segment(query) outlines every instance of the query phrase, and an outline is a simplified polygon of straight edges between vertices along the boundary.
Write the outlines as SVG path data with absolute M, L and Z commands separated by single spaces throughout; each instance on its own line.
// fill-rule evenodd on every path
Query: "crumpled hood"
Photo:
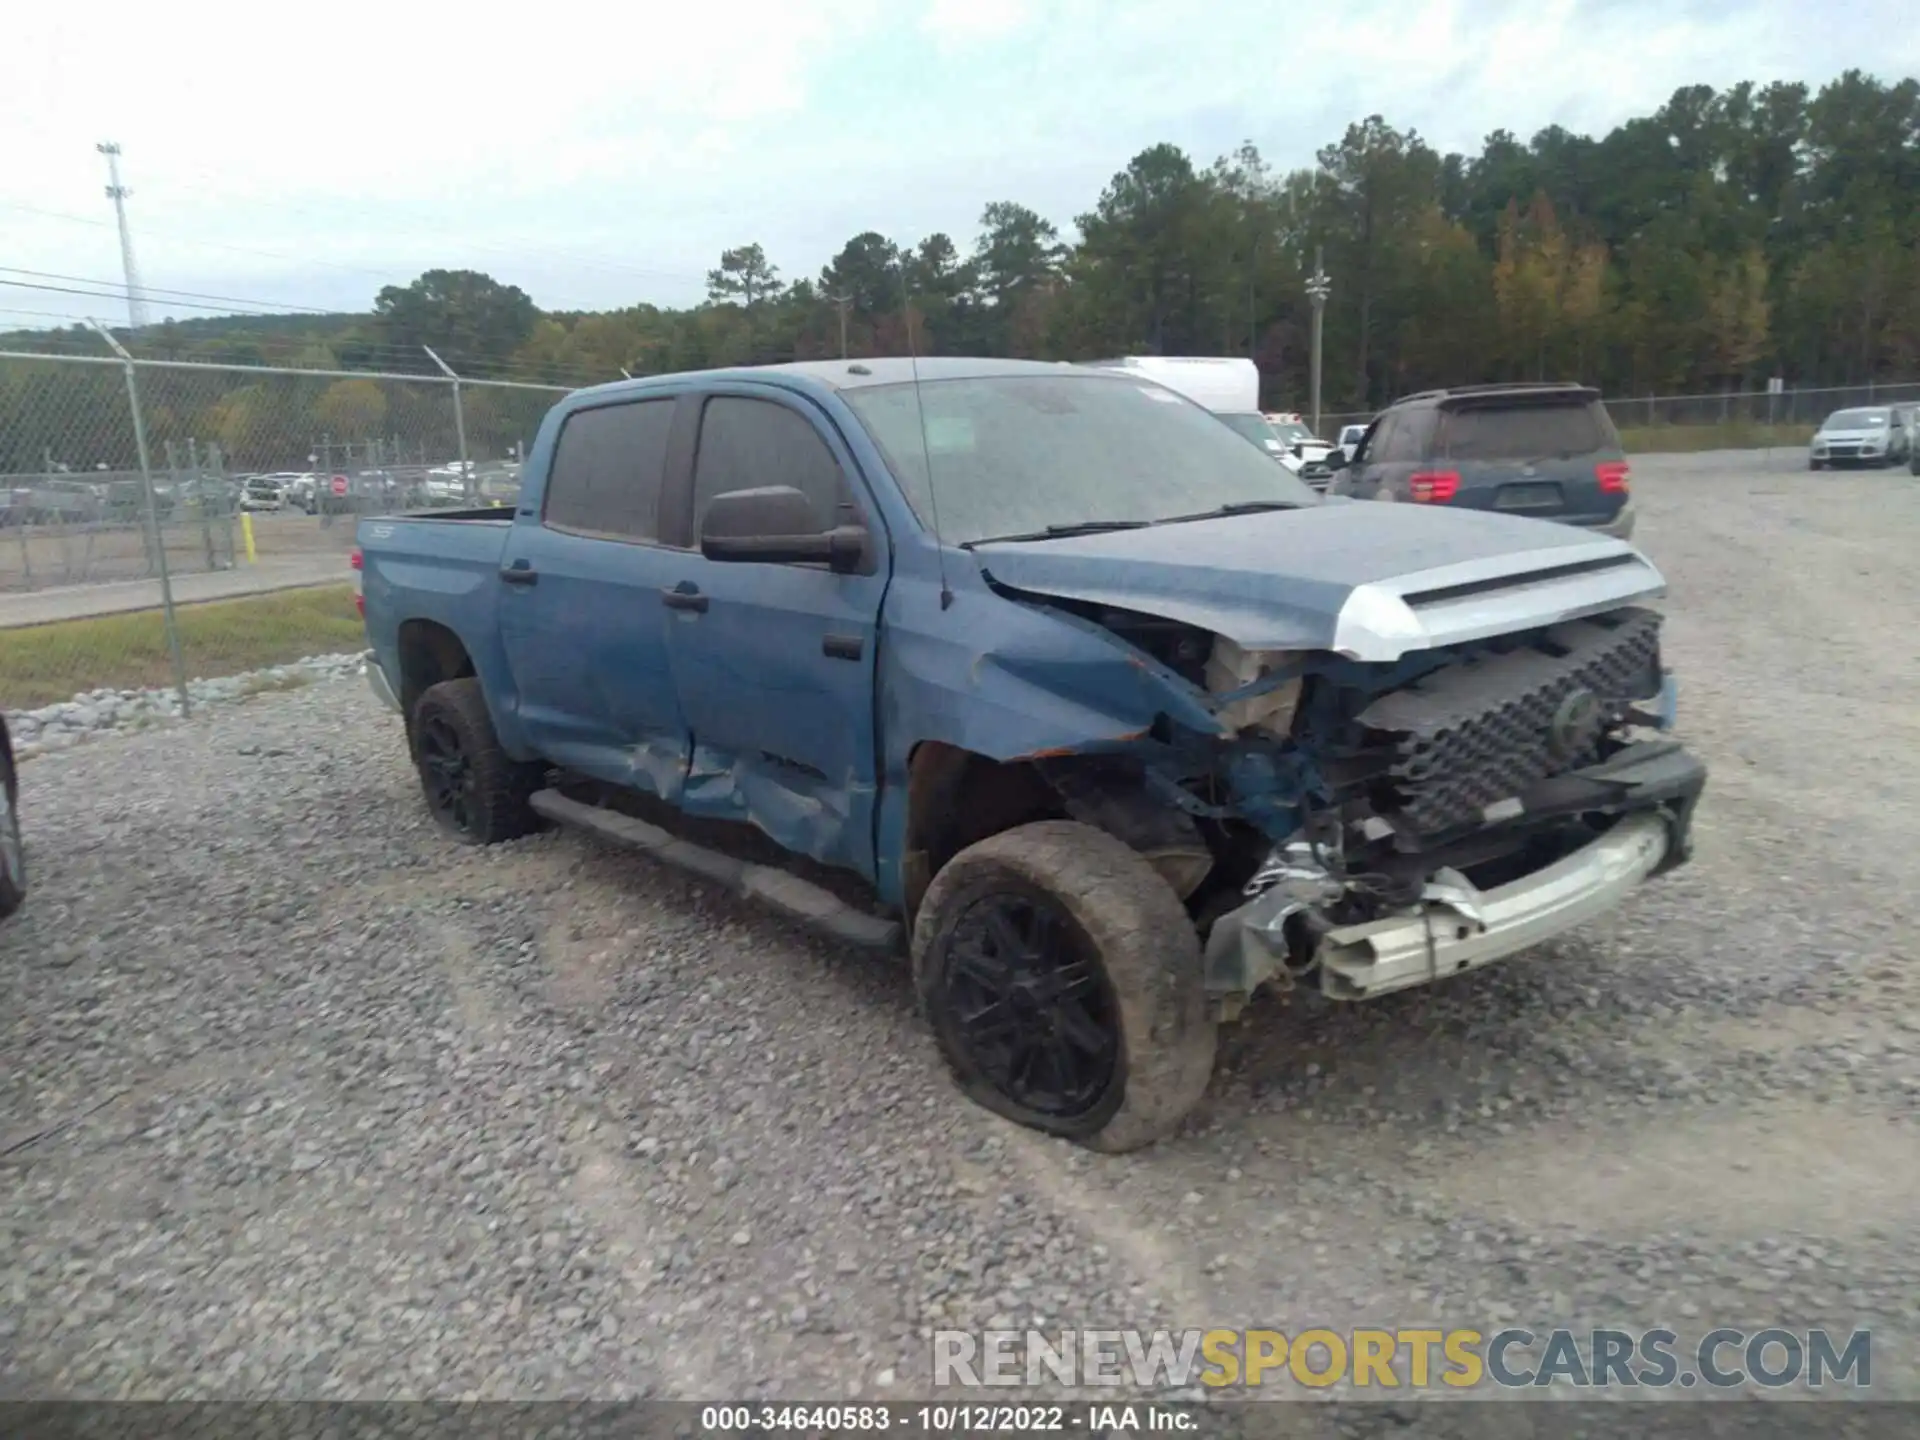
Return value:
M 1311 507 L 1038 541 L 981 543 L 971 551 L 987 579 L 1010 591 L 1127 610 L 1190 624 L 1254 649 L 1332 650 L 1360 660 L 1392 660 L 1409 651 L 1550 624 L 1663 593 L 1665 581 L 1651 564 L 1627 543 L 1558 523 L 1492 513 L 1403 504 L 1357 503 Z

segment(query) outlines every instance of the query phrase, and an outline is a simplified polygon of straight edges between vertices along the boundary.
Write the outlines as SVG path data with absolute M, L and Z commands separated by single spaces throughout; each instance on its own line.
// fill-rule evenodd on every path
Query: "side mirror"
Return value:
M 1323 462 L 1330 472 L 1346 468 L 1348 463 L 1347 456 L 1342 448 L 1336 446 L 1329 451 Z
M 858 570 L 867 552 L 868 532 L 861 526 L 844 526 L 824 531 L 818 529 L 812 505 L 800 491 L 787 485 L 726 492 L 711 499 L 701 522 L 700 546 L 703 557 L 718 562 L 751 563 L 824 563 L 840 574 Z

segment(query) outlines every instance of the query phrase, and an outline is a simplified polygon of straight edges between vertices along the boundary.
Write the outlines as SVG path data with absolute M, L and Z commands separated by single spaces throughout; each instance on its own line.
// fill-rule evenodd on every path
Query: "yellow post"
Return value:
M 240 523 L 243 536 L 246 558 L 249 565 L 257 563 L 257 558 L 254 529 L 251 514 L 243 511 L 240 515 Z

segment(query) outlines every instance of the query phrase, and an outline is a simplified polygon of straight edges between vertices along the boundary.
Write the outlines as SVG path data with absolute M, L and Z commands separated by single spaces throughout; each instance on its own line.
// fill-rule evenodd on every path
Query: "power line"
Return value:
M 299 312 L 321 315 L 348 313 L 327 310 L 323 308 L 249 297 L 237 297 L 146 285 L 142 289 L 143 296 L 209 300 L 247 306 L 268 307 L 276 313 Z M 117 287 L 118 282 L 94 277 L 76 276 L 0 265 L 0 273 L 28 276 L 37 279 L 64 281 L 81 284 Z
M 82 297 L 128 302 L 131 313 L 135 304 L 145 305 L 126 290 L 118 287 L 85 289 L 41 282 L 0 278 L 0 286 L 50 293 L 68 294 Z M 223 314 L 275 315 L 282 312 L 266 309 L 251 309 L 235 311 L 231 304 L 213 304 L 170 298 L 165 301 L 169 306 L 208 311 Z M 147 322 L 143 316 L 140 325 L 145 326 Z

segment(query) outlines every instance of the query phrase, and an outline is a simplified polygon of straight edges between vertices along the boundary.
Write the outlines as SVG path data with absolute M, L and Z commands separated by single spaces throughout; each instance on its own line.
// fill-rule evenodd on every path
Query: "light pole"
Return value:
M 1332 287 L 1322 268 L 1320 247 L 1316 246 L 1314 272 L 1305 287 L 1312 306 L 1310 373 L 1311 403 L 1311 427 L 1316 436 L 1320 433 L 1323 314 L 1326 301 Z

